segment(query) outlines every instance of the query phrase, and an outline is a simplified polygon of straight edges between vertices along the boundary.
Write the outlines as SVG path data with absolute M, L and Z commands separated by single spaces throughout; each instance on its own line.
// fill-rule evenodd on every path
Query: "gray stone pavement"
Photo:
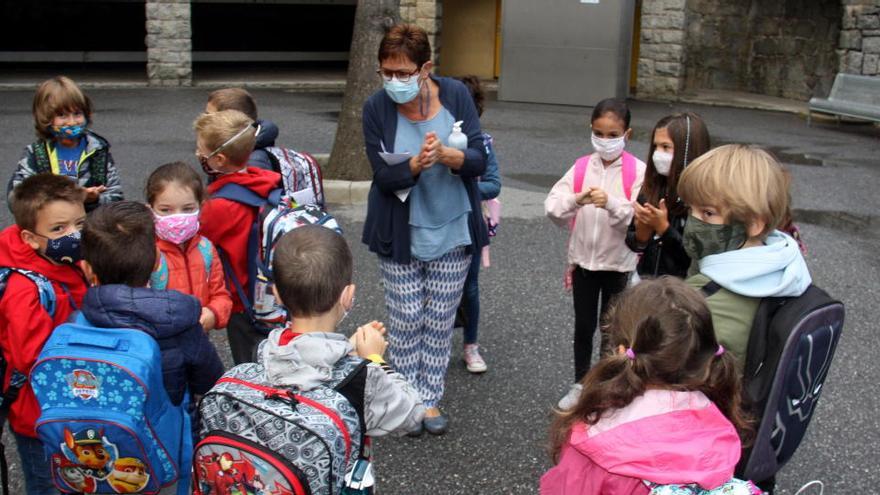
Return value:
M 383 493 L 535 493 L 539 476 L 550 465 L 544 449 L 551 408 L 572 380 L 571 336 L 573 314 L 570 297 L 560 288 L 566 233 L 543 218 L 542 203 L 547 190 L 580 154 L 588 152 L 589 108 L 490 102 L 482 126 L 495 136 L 503 180 L 504 221 L 492 248 L 493 266 L 481 273 L 483 317 L 480 337 L 490 369 L 484 376 L 469 376 L 460 360 L 461 335 L 456 334 L 443 407 L 452 419 L 450 432 L 443 437 L 381 439 L 377 443 L 377 471 Z M 802 118 L 790 114 L 683 104 L 632 102 L 635 138 L 629 149 L 643 158 L 652 124 L 664 114 L 689 108 L 705 116 L 714 143 L 749 142 L 768 147 L 780 157 L 794 176 L 793 198 L 810 252 L 807 257 L 815 282 L 846 303 L 848 316 L 842 341 L 810 430 L 798 453 L 779 475 L 779 493 L 792 493 L 809 480 L 822 479 L 831 493 L 873 492 L 880 481 L 878 445 L 880 434 L 876 412 L 880 407 L 880 371 L 875 324 L 880 318 L 877 302 L 880 267 L 876 251 L 880 237 L 875 190 L 880 181 L 880 130 L 873 126 L 820 124 L 808 129 Z M 96 107 L 94 129 L 111 141 L 128 198 L 141 199 L 143 183 L 150 170 L 163 163 L 180 159 L 195 165 L 192 120 L 203 107 L 207 89 L 153 90 L 89 90 Z M 330 149 L 341 100 L 338 95 L 291 93 L 279 90 L 254 90 L 263 117 L 275 121 L 281 129 L 280 143 L 311 152 L 326 152 Z M 364 206 L 332 206 L 355 253 L 357 304 L 344 329 L 385 314 L 375 257 L 359 242 Z M 0 177 L 9 176 L 24 146 L 33 140 L 30 92 L 0 92 L 0 153 L 8 158 L 0 165 Z M 11 221 L 5 206 L 0 208 L 3 226 Z M 216 332 L 215 341 L 223 351 L 225 336 Z

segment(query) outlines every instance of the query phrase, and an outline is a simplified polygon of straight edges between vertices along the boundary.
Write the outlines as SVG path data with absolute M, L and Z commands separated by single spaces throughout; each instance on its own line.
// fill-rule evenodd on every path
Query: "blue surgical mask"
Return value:
M 58 263 L 65 264 L 74 264 L 82 259 L 81 248 L 81 231 L 77 230 L 69 234 L 53 239 L 37 234 L 44 237 L 48 240 L 46 249 L 44 254 L 48 258 Z
M 390 81 L 384 81 L 384 89 L 390 98 L 398 104 L 404 104 L 410 102 L 419 94 L 420 88 L 420 81 L 417 76 L 412 78 L 406 83 L 401 82 L 395 77 Z
M 56 127 L 50 126 L 50 131 L 56 138 L 63 139 L 76 139 L 82 136 L 86 131 L 87 125 L 75 125 Z

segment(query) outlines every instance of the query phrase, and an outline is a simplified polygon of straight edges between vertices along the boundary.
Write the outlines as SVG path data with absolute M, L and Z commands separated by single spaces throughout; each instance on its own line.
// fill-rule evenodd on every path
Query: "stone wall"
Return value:
M 845 73 L 868 75 L 880 75 L 880 0 L 843 0 L 844 5 L 843 9 L 842 30 L 840 34 L 838 55 L 840 60 L 839 71 Z
M 842 10 L 839 0 L 688 0 L 687 63 L 685 90 L 710 89 L 737 90 L 795 99 L 805 100 L 816 94 L 826 95 L 838 67 L 836 47 L 839 36 Z
M 146 18 L 147 72 L 150 85 L 173 86 L 188 86 L 192 84 L 192 45 L 191 12 L 189 0 L 146 0 Z
M 685 68 L 686 0 L 644 0 L 642 5 L 641 26 L 641 34 L 638 64 L 638 83 L 637 94 L 645 96 L 661 96 L 678 94 L 683 88 Z
M 404 22 L 418 25 L 427 31 L 433 54 L 433 58 L 435 65 L 440 65 L 439 57 L 441 45 L 441 36 L 442 0 L 400 0 L 400 10 L 401 20 Z

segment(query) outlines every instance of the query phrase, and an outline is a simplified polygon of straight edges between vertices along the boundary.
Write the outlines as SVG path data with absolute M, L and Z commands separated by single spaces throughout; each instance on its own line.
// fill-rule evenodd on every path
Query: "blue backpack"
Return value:
M 52 477 L 55 485 L 62 493 L 157 493 L 162 488 L 178 482 L 179 493 L 188 493 L 190 473 L 179 468 L 191 465 L 192 439 L 186 397 L 179 406 L 173 406 L 164 387 L 160 347 L 155 339 L 147 333 L 135 329 L 94 327 L 80 312 L 73 322 L 58 326 L 48 340 L 31 372 L 30 382 L 41 408 L 41 414 L 36 423 L 36 431 L 52 464 Z

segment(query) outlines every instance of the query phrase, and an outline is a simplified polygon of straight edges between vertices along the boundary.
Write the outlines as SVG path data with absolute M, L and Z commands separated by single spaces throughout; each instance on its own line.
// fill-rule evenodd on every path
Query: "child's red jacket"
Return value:
M 0 347 L 9 365 L 3 384 L 8 384 L 13 369 L 28 375 L 45 342 L 55 327 L 67 321 L 71 313 L 80 306 L 88 286 L 80 269 L 70 265 L 56 265 L 41 256 L 21 239 L 19 226 L 11 226 L 0 232 L 0 266 L 32 270 L 51 280 L 55 294 L 56 306 L 54 318 L 50 317 L 39 301 L 39 293 L 35 284 L 24 276 L 14 273 L 10 275 L 5 292 L 0 300 Z M 12 429 L 19 434 L 36 438 L 35 423 L 40 413 L 40 409 L 29 383 L 25 384 L 11 408 L 9 418 Z
M 243 288 L 248 287 L 247 260 L 247 245 L 250 229 L 257 213 L 255 208 L 228 199 L 210 198 L 203 207 L 200 218 L 201 224 L 201 234 L 213 242 L 216 248 L 224 252 L 229 258 L 232 268 Z M 253 167 L 249 167 L 240 172 L 222 175 L 208 186 L 208 193 L 212 195 L 227 184 L 234 183 L 245 187 L 266 198 L 272 190 L 281 187 L 281 174 Z M 233 312 L 243 312 L 244 308 L 231 282 L 229 286 L 233 301 Z

